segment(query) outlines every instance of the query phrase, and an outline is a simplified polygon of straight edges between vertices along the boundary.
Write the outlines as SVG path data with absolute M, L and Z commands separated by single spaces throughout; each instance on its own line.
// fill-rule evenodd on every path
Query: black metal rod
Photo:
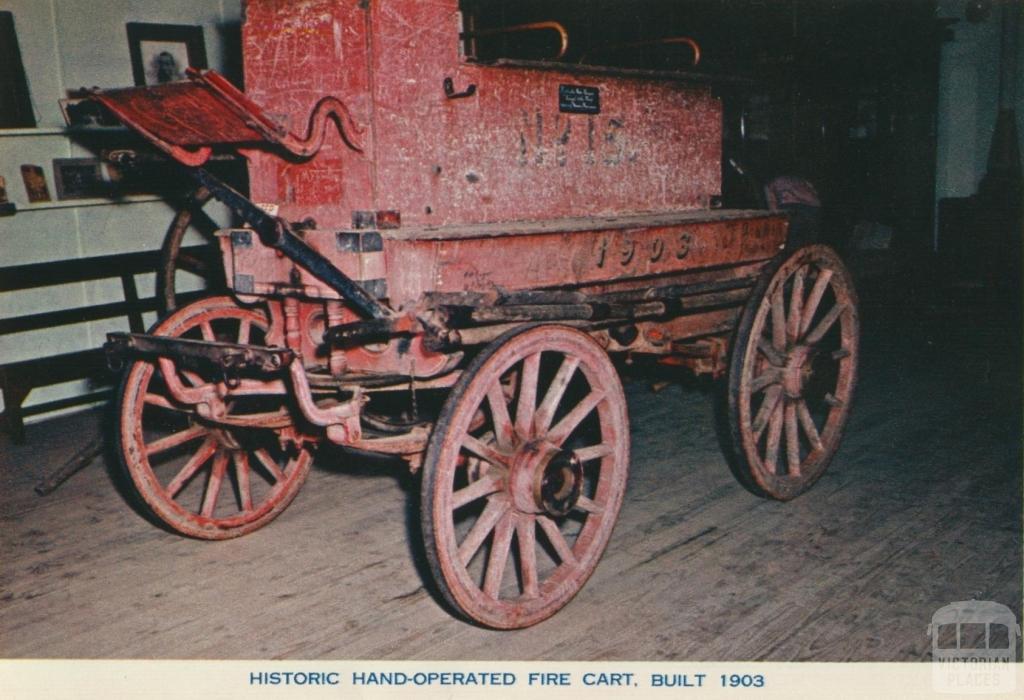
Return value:
M 129 354 L 135 353 L 180 359 L 187 358 L 210 362 L 221 368 L 244 369 L 253 369 L 263 372 L 274 372 L 291 363 L 295 356 L 293 351 L 287 348 L 254 346 L 231 343 L 131 333 L 116 332 L 108 334 L 108 339 L 103 348 L 111 359 L 118 360 Z
M 288 257 L 330 286 L 366 316 L 373 318 L 386 318 L 391 315 L 388 309 L 358 284 L 335 267 L 331 262 L 298 238 L 288 230 L 285 230 L 275 248 L 282 251 Z
M 385 318 L 391 315 L 390 310 L 337 268 L 330 261 L 297 237 L 289 224 L 280 218 L 269 214 L 229 186 L 202 168 L 195 168 L 189 172 L 199 184 L 207 188 L 216 199 L 229 207 L 252 227 L 264 244 L 279 250 L 299 265 L 324 282 L 343 297 L 363 315 L 373 318 Z
M 743 277 L 686 284 L 679 284 L 643 289 L 604 293 L 596 296 L 599 300 L 623 303 L 642 301 L 678 299 L 684 297 L 705 294 L 711 292 L 720 292 L 750 288 L 757 282 L 757 275 L 749 277 Z
M 541 322 L 579 320 L 584 321 L 603 321 L 612 319 L 625 320 L 660 316 L 666 312 L 666 305 L 660 301 L 632 304 L 611 304 L 600 302 L 591 302 L 583 304 L 509 305 L 472 308 L 448 307 L 449 320 L 461 327 L 466 321 L 476 324 L 514 322 Z

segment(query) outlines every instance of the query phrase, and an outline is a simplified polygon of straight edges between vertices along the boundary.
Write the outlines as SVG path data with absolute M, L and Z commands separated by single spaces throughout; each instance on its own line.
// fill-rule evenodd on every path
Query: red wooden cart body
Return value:
M 785 244 L 785 219 L 764 213 L 715 210 L 721 187 L 721 105 L 709 87 L 684 76 L 535 62 L 474 63 L 462 55 L 457 0 L 388 2 L 249 0 L 243 30 L 247 94 L 240 94 L 218 76 L 194 76 L 194 83 L 106 93 L 100 99 L 184 163 L 200 165 L 218 145 L 248 147 L 251 198 L 287 221 L 315 220 L 316 227 L 303 233 L 306 244 L 394 308 L 412 308 L 428 293 L 583 287 L 633 279 L 643 286 L 658 276 L 767 261 Z M 338 292 L 311 271 L 226 236 L 223 243 L 230 287 L 243 294 L 275 294 L 287 288 L 313 298 L 339 298 Z M 320 106 L 330 94 L 342 137 L 325 132 Z M 588 100 L 582 109 L 565 104 L 564 91 L 585 90 Z M 314 147 L 295 147 L 306 120 Z M 370 246 L 361 245 L 358 230 L 380 232 Z M 282 157 L 281 146 L 303 157 Z
M 249 0 L 243 32 L 247 94 L 296 129 L 304 125 L 312 105 L 325 94 L 341 98 L 363 129 L 364 153 L 353 155 L 336 139 L 314 161 L 296 166 L 267 155 L 254 158 L 251 185 L 254 200 L 281 203 L 283 216 L 313 216 L 325 227 L 348 227 L 353 210 L 400 210 L 403 226 L 430 226 L 704 209 L 720 192 L 721 106 L 708 86 L 597 71 L 570 71 L 568 65 L 486 65 L 469 62 L 460 53 L 460 16 L 456 0 L 390 0 L 385 2 Z M 599 90 L 600 114 L 574 114 L 559 111 L 559 85 L 586 85 Z M 442 88 L 446 77 L 460 90 L 475 84 L 475 94 L 463 99 L 449 99 Z

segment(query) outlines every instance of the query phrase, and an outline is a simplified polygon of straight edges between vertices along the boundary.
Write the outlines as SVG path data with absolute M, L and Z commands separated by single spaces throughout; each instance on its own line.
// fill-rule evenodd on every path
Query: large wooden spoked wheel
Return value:
M 857 375 L 859 327 L 857 300 L 851 277 L 834 250 L 824 245 L 811 245 L 797 250 L 764 275 L 755 287 L 737 325 L 729 368 L 728 411 L 735 458 L 733 468 L 739 481 L 756 494 L 787 501 L 810 487 L 823 473 L 837 449 L 849 413 Z
M 308 473 L 312 459 L 309 448 L 278 440 L 279 432 L 292 426 L 292 417 L 284 395 L 243 396 L 231 400 L 225 420 L 259 418 L 262 427 L 228 427 L 201 419 L 191 407 L 177 404 L 168 391 L 158 364 L 152 359 L 134 361 L 122 384 L 119 398 L 118 451 L 130 481 L 146 509 L 167 527 L 185 535 L 206 539 L 224 539 L 239 536 L 260 528 L 282 512 L 296 495 Z M 166 318 L 151 331 L 153 335 L 264 345 L 268 325 L 265 313 L 255 308 L 241 308 L 226 296 L 197 301 Z M 221 379 L 213 368 L 178 368 L 179 379 L 188 386 Z
M 538 326 L 513 330 L 494 341 L 473 360 L 451 392 L 435 426 L 425 457 L 422 499 L 422 529 L 431 570 L 445 599 L 466 618 L 492 628 L 522 628 L 544 620 L 569 602 L 592 573 L 609 540 L 623 498 L 629 461 L 629 438 L 626 405 L 619 377 L 604 350 L 585 333 L 561 326 Z

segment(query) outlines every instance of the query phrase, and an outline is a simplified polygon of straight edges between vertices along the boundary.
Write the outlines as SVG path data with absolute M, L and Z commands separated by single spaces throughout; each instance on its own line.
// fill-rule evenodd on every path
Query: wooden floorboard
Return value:
M 50 496 L 37 497 L 31 487 L 104 427 L 103 413 L 92 411 L 29 426 L 27 446 L 0 442 L 0 654 L 6 657 L 138 658 L 788 660 L 927 660 L 930 653 L 925 629 L 932 612 L 946 603 L 971 598 L 997 600 L 1021 613 L 1021 430 L 1019 337 L 997 317 L 899 319 L 866 309 L 862 377 L 846 438 L 831 468 L 812 491 L 787 504 L 757 499 L 736 484 L 720 451 L 712 383 L 690 381 L 655 392 L 638 376 L 627 381 L 634 457 L 624 507 L 608 550 L 592 579 L 562 613 L 532 629 L 506 633 L 483 630 L 454 619 L 432 594 L 415 529 L 418 482 L 383 462 L 355 462 L 336 453 L 322 454 L 296 502 L 270 526 L 238 540 L 210 543 L 179 538 L 152 525 L 130 508 L 115 486 L 109 458 L 98 460 Z

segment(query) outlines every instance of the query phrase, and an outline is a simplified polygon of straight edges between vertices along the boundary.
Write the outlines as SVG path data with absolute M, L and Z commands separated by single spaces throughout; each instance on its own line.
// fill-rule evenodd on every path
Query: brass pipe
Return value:
M 560 49 L 553 59 L 561 59 L 567 53 L 569 42 L 569 36 L 567 31 L 561 23 L 554 21 L 541 21 L 537 22 L 495 28 L 469 31 L 460 34 L 460 39 L 465 40 L 476 39 L 481 37 L 542 30 L 551 30 L 559 33 L 560 43 Z
M 692 50 L 694 55 L 693 62 L 693 67 L 699 63 L 701 56 L 701 49 L 695 40 L 689 37 L 681 36 L 683 37 L 671 37 L 618 44 L 613 44 L 602 47 L 598 50 L 614 51 L 619 49 L 634 48 L 657 45 L 684 44 L 688 45 Z M 580 64 L 585 63 L 591 52 L 586 52 L 580 59 Z

